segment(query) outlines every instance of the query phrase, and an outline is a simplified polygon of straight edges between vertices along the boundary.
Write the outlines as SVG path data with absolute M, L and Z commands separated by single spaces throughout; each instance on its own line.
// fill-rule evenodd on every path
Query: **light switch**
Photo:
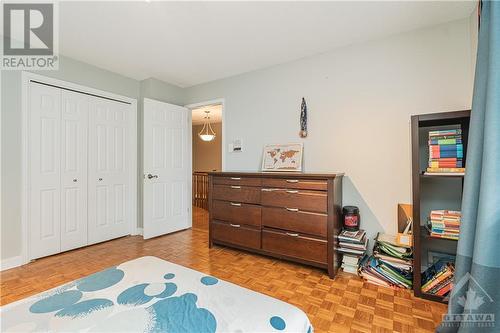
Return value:
M 228 146 L 228 151 L 231 152 L 241 152 L 243 151 L 242 146 L 242 140 L 240 139 L 236 139 L 229 143 Z

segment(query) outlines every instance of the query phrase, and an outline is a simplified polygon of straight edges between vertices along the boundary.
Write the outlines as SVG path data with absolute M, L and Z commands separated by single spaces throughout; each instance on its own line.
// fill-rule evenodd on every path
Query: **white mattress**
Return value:
M 312 327 L 305 313 L 296 307 L 281 301 L 184 267 L 153 257 L 142 257 L 108 269 L 43 293 L 7 305 L 1 308 L 1 331 L 36 332 L 44 331 L 57 332 L 241 332 L 312 332 Z

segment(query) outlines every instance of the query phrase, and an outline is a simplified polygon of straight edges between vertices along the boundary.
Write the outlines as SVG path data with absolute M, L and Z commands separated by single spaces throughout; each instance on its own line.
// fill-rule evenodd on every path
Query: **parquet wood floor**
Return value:
M 261 293 L 269 295 L 295 305 L 307 313 L 317 332 L 433 332 L 446 309 L 445 305 L 416 298 L 408 290 L 394 290 L 369 284 L 351 274 L 341 273 L 332 281 L 322 270 L 217 246 L 208 250 L 207 213 L 202 211 L 194 211 L 193 229 L 187 230 L 144 241 L 141 236 L 130 236 L 53 256 L 37 260 L 24 266 L 1 272 L 0 304 L 4 305 L 82 277 L 106 268 L 141 256 L 152 255 L 203 272 Z

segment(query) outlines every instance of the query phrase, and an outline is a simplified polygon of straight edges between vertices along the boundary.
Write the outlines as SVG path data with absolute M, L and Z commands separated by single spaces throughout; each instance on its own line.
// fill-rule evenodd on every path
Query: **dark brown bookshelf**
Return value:
M 424 175 L 429 154 L 428 147 L 422 142 L 427 142 L 429 130 L 458 127 L 462 128 L 463 158 L 463 163 L 465 167 L 467 152 L 467 142 L 470 118 L 470 110 L 463 111 L 457 111 L 417 115 L 411 117 L 412 163 L 412 175 L 413 223 L 418 225 L 413 226 L 414 262 L 414 276 L 413 287 L 415 297 L 446 303 L 443 297 L 422 292 L 421 287 L 421 273 L 432 263 L 428 262 L 428 251 L 456 255 L 457 240 L 432 237 L 424 226 L 426 222 L 431 209 L 460 209 L 464 175 Z M 439 194 L 433 193 L 432 188 L 447 188 L 458 189 L 442 200 L 446 204 L 452 203 L 453 207 L 444 207 L 432 206 L 439 204 Z M 445 191 L 442 196 L 447 196 Z

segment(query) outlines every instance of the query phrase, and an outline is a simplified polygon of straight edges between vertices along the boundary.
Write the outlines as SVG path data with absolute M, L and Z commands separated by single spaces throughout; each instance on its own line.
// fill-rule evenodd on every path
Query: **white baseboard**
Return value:
M 136 231 L 134 235 L 143 235 L 143 228 L 138 227 L 137 226 Z
M 22 256 L 15 256 L 17 257 L 12 257 L 4 259 L 0 261 L 0 271 L 1 271 L 13 268 L 20 266 L 24 264 L 24 261 Z

